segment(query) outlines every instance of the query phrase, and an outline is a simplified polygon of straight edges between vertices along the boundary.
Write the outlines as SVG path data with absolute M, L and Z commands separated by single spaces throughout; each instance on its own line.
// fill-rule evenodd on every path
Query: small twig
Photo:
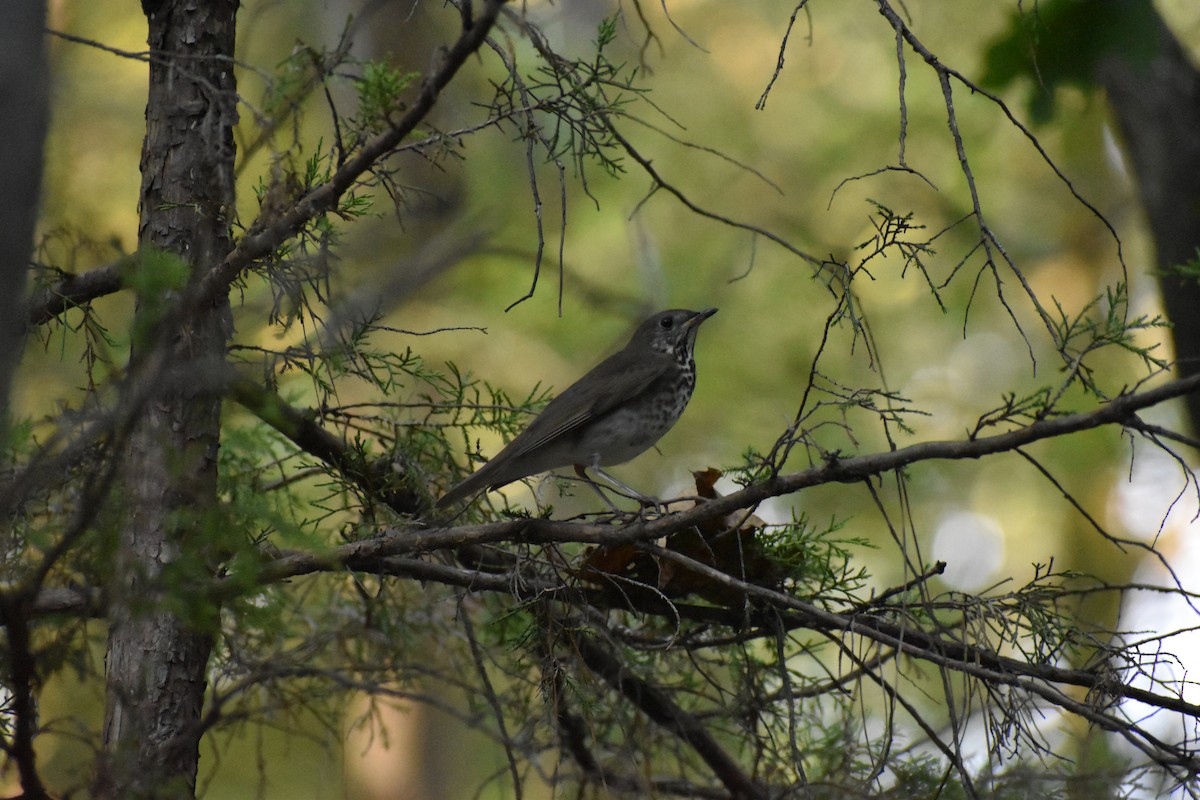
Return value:
M 678 188 L 666 181 L 652 164 L 651 160 L 641 154 L 615 127 L 610 120 L 607 125 L 610 134 L 633 160 L 637 162 L 653 181 L 652 193 L 660 188 L 672 195 L 696 215 L 713 220 L 732 227 L 753 232 L 770 240 L 815 267 L 822 266 L 822 260 L 800 249 L 778 234 L 756 225 L 735 220 L 700 207 Z
M 405 476 L 393 474 L 393 466 L 390 460 L 382 459 L 376 462 L 366 462 L 341 439 L 317 423 L 313 415 L 295 409 L 276 393 L 247 378 L 234 377 L 229 380 L 228 393 L 231 398 L 288 439 L 303 451 L 321 460 L 401 514 L 417 513 L 427 505 L 426 500 L 404 480 Z
M 484 658 L 483 650 L 476 637 L 470 617 L 470 612 L 466 609 L 460 596 L 458 607 L 458 618 L 463 626 L 477 673 L 479 677 L 485 698 L 492 709 L 496 722 L 500 741 L 504 742 L 504 747 L 512 780 L 514 796 L 516 800 L 520 800 L 523 796 L 522 782 L 516 756 L 512 746 L 513 740 L 507 729 L 504 711 L 488 673 Z
M 892 597 L 906 593 L 917 586 L 925 584 L 934 576 L 944 574 L 947 564 L 943 561 L 939 561 L 921 574 L 898 586 L 893 587 L 873 597 L 869 601 L 854 607 L 850 613 L 864 613 L 883 608 Z
M 784 35 L 780 44 L 776 66 L 774 71 L 767 85 L 755 105 L 756 110 L 765 110 L 768 96 L 784 68 L 787 45 L 798 15 L 801 10 L 805 8 L 807 0 L 801 0 L 792 11 Z

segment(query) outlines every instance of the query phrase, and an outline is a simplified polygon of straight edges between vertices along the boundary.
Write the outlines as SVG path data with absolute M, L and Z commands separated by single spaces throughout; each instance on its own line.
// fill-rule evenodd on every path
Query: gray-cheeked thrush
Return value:
M 607 358 L 552 400 L 536 418 L 498 454 L 438 500 L 436 506 L 446 507 L 485 489 L 492 490 L 533 474 L 573 465 L 582 477 L 584 469 L 626 463 L 651 447 L 675 424 L 689 401 L 695 385 L 694 346 L 699 325 L 718 310 L 713 307 L 700 312 L 678 309 L 659 312 L 640 325 L 624 349 Z

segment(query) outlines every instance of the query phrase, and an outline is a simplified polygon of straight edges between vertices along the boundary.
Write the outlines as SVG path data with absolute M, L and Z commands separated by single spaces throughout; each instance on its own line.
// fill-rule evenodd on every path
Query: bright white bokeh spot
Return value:
M 1005 546 L 1003 529 L 993 518 L 970 511 L 958 511 L 949 514 L 939 523 L 933 536 L 932 551 L 933 559 L 947 562 L 946 572 L 940 577 L 953 589 L 969 592 L 977 591 L 985 588 L 996 581 L 1005 557 Z
M 1110 496 L 1109 517 L 1120 526 L 1113 532 L 1143 541 L 1153 546 L 1162 559 L 1153 554 L 1144 554 L 1131 584 L 1162 587 L 1176 592 L 1129 591 L 1125 594 L 1118 625 L 1126 634 L 1125 643 L 1140 643 L 1133 658 L 1140 663 L 1122 675 L 1127 684 L 1159 694 L 1176 695 L 1193 704 L 1200 701 L 1200 674 L 1194 671 L 1200 663 L 1200 602 L 1179 596 L 1176 582 L 1190 592 L 1200 591 L 1200 526 L 1195 475 L 1167 453 L 1152 447 L 1138 446 L 1130 472 L 1121 475 Z M 1138 721 L 1142 728 L 1163 741 L 1194 747 L 1200 736 L 1200 728 L 1195 719 L 1134 701 L 1124 701 L 1119 708 L 1126 717 Z M 1131 792 L 1136 798 L 1181 798 L 1193 796 L 1183 787 L 1151 787 Z M 1113 736 L 1114 748 L 1137 762 L 1145 756 L 1121 738 Z
M 1153 447 L 1138 447 L 1130 472 L 1123 475 L 1111 494 L 1110 509 L 1126 532 L 1136 538 L 1152 542 L 1165 530 L 1182 526 L 1195 526 L 1198 511 L 1196 486 L 1184 467 L 1167 453 Z
M 1161 694 L 1178 696 L 1193 705 L 1200 701 L 1200 675 L 1193 668 L 1200 663 L 1200 634 L 1196 627 L 1200 620 L 1200 613 L 1181 595 L 1146 591 L 1127 592 L 1118 627 L 1127 633 L 1126 642 L 1140 642 L 1133 657 L 1140 663 L 1122 676 L 1129 685 Z M 1200 738 L 1200 726 L 1195 719 L 1182 714 L 1155 708 L 1134 700 L 1121 703 L 1121 710 L 1128 719 L 1137 720 L 1143 730 L 1163 741 L 1193 747 Z M 1195 578 L 1200 572 L 1200 526 L 1192 523 L 1163 534 L 1175 541 L 1169 564 L 1185 589 L 1193 592 L 1200 588 Z M 1132 578 L 1134 584 L 1173 587 L 1176 581 L 1156 559 L 1148 556 Z M 1183 787 L 1158 787 L 1132 793 L 1136 798 L 1185 798 L 1194 796 Z M 1119 737 L 1113 737 L 1114 748 L 1136 762 L 1144 758 L 1143 754 Z

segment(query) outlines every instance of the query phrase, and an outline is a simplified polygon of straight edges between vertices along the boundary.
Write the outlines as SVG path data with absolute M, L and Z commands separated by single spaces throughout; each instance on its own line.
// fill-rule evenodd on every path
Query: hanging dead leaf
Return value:
M 590 549 L 576 574 L 579 578 L 625 599 L 637 599 L 641 596 L 660 599 L 658 592 L 672 599 L 694 594 L 721 605 L 737 605 L 745 601 L 742 593 L 684 565 L 667 558 L 654 558 L 633 544 L 624 543 Z M 782 578 L 782 570 L 765 553 L 757 536 L 767 523 L 747 511 L 738 511 L 669 535 L 664 543 L 667 549 L 743 581 L 763 585 L 773 585 Z M 720 497 L 714 485 L 723 474 L 714 468 L 693 472 L 697 498 L 692 507 Z

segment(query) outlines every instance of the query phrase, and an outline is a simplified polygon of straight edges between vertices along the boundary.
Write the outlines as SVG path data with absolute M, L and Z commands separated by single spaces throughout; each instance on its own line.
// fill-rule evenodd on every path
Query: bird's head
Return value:
M 641 324 L 631 339 L 629 347 L 644 348 L 670 354 L 682 352 L 689 353 L 694 345 L 697 331 L 700 324 L 718 311 L 715 307 L 698 312 L 684 309 L 675 309 L 659 312 Z

